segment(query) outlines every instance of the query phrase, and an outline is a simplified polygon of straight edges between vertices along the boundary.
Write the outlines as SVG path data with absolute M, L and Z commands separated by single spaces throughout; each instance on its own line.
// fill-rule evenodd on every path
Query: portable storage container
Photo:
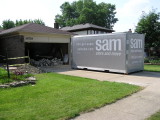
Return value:
M 132 33 L 126 32 L 128 33 L 116 33 L 106 34 L 88 35 L 76 36 L 72 37 L 71 41 L 72 51 L 72 68 L 85 69 L 103 71 L 116 72 L 121 73 L 125 73 L 127 74 L 133 72 L 140 71 L 144 69 L 144 35 L 142 34 Z

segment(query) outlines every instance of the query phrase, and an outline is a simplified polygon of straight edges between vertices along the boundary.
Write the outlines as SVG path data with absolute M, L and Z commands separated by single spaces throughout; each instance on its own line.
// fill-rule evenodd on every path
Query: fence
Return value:
M 10 57 L 8 54 L 9 51 L 15 51 L 13 50 L 8 50 L 7 47 L 5 51 L 0 51 L 1 55 L 0 53 L 0 58 L 1 62 L 0 60 L 1 63 L 2 61 L 4 68 L 5 66 L 8 74 L 8 78 L 10 78 L 10 74 L 9 67 L 14 66 L 18 66 L 23 65 L 30 64 L 30 60 L 29 53 L 28 51 L 28 56 L 14 57 Z M 15 60 L 19 60 L 19 59 L 28 59 L 28 63 L 27 64 L 26 60 L 24 60 L 24 63 L 20 64 L 19 64 L 13 61 Z M 9 61 L 13 60 L 12 61 L 12 62 Z

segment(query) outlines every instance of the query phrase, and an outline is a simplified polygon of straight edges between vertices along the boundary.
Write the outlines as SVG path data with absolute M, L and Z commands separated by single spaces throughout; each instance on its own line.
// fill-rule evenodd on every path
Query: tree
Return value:
M 38 24 L 45 25 L 45 24 L 42 20 L 38 19 L 36 19 L 31 22 Z
M 23 20 L 19 19 L 21 20 L 16 20 L 15 22 L 10 20 L 4 20 L 2 24 L 2 27 L 3 29 L 7 29 L 11 28 L 25 24 L 31 23 L 35 23 L 45 25 L 45 24 L 42 20 L 38 19 L 32 20 L 28 19 L 30 20 Z
M 15 27 L 15 25 L 13 21 L 11 20 L 4 20 L 2 23 L 2 27 L 3 29 L 7 29 Z
M 18 26 L 29 23 L 34 23 L 44 25 L 46 24 L 41 20 L 39 19 L 32 20 L 28 19 L 30 20 L 23 20 L 19 19 L 21 20 L 16 20 L 15 25 L 16 26 Z
M 160 21 L 159 23 L 160 17 L 160 13 L 157 13 L 156 10 L 152 9 L 148 14 L 144 12 L 141 17 L 138 23 L 135 31 L 138 33 L 142 33 L 145 34 L 145 44 L 146 48 L 155 47 L 156 47 L 160 46 Z
M 101 2 L 103 3 L 97 4 L 92 0 L 78 0 L 80 1 L 75 1 L 70 4 L 71 3 L 67 2 L 63 3 L 60 7 L 62 12 L 62 15 L 59 15 L 59 14 L 55 16 L 55 20 L 58 24 L 59 22 L 60 27 L 71 26 L 78 24 L 90 23 L 93 24 L 108 28 L 112 29 L 114 25 L 118 20 L 115 16 L 116 12 L 115 11 L 115 5 L 110 4 Z

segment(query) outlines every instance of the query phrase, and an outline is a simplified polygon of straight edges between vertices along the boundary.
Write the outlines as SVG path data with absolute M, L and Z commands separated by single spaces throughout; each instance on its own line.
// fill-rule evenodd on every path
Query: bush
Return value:
M 160 64 L 160 58 L 159 58 L 156 56 L 151 56 L 153 57 L 144 58 L 144 63 L 159 64 Z
M 149 63 L 154 64 L 160 64 L 160 59 L 156 59 L 158 60 L 149 60 Z
M 149 63 L 149 58 L 144 58 L 144 63 Z

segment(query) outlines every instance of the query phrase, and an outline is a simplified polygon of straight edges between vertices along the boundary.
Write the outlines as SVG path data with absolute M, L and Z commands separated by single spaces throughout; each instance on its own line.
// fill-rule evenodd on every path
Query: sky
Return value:
M 28 19 L 32 19 L 32 20 L 36 19 L 40 19 L 44 21 L 46 25 L 46 26 L 53 27 L 54 27 L 54 21 L 55 15 L 60 14 L 61 14 L 60 7 L 63 3 L 67 1 L 71 3 L 72 2 L 78 0 L 0 0 L 0 25 L 1 25 L 3 20 L 7 20 L 9 19 L 15 21 L 21 19 L 23 20 Z M 102 2 L 114 4 L 116 5 L 116 16 L 119 20 L 120 21 L 116 22 L 113 29 L 117 32 L 122 32 L 127 31 L 131 28 L 133 32 L 143 12 L 145 12 L 147 13 L 154 8 L 155 9 L 157 9 L 157 12 L 160 12 L 160 0 L 94 0 L 97 4 Z

